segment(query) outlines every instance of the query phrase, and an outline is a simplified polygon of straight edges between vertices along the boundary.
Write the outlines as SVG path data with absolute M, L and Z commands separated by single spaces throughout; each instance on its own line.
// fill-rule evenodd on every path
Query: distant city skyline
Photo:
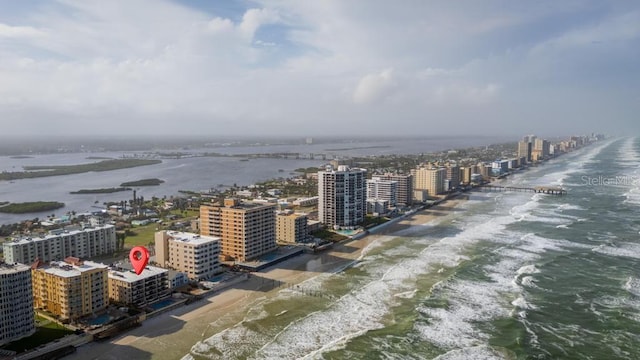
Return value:
M 476 2 L 406 1 L 398 4 L 380 1 L 246 1 L 216 2 L 173 0 L 109 1 L 0 1 L 0 121 L 3 135 L 156 135 L 339 136 L 413 135 L 582 134 L 597 132 L 619 135 L 637 134 L 640 128 L 635 118 L 640 110 L 639 74 L 636 69 L 640 53 L 640 4 L 634 2 L 558 1 L 525 2 L 495 1 Z

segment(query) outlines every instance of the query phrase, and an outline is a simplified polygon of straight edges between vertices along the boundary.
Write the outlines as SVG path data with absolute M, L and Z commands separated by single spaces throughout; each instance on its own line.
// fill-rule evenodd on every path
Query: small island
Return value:
M 105 194 L 131 190 L 131 188 L 123 187 L 119 187 L 115 188 L 111 188 L 89 189 L 82 189 L 77 191 L 73 191 L 69 193 L 71 194 Z
M 0 207 L 0 212 L 5 213 L 17 214 L 32 213 L 48 211 L 55 210 L 64 207 L 65 205 L 64 203 L 52 201 L 40 201 L 36 202 L 11 203 L 7 205 Z
M 121 187 L 127 187 L 146 186 L 157 186 L 163 183 L 164 183 L 164 181 L 160 179 L 155 178 L 152 178 L 148 179 L 144 179 L 135 181 L 127 182 L 120 184 Z
M 12 180 L 43 177 L 76 174 L 94 171 L 98 172 L 116 170 L 142 166 L 152 165 L 161 163 L 161 160 L 141 159 L 113 159 L 111 160 L 105 160 L 93 163 L 74 165 L 56 165 L 34 166 L 24 166 L 25 171 L 15 172 L 4 172 L 0 173 L 0 180 Z

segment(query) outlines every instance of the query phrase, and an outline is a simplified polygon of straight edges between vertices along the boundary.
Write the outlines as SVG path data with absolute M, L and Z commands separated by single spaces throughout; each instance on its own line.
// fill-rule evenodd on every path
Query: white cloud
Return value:
M 401 6 L 380 0 L 272 1 L 252 2 L 250 8 L 233 13 L 200 10 L 166 0 L 108 1 L 65 0 L 42 7 L 33 7 L 23 16 L 0 13 L 0 120 L 6 132 L 24 129 L 12 124 L 29 120 L 32 129 L 41 129 L 46 118 L 56 118 L 63 130 L 66 123 L 87 131 L 113 131 L 125 125 L 141 131 L 174 132 L 195 127 L 208 131 L 240 133 L 252 128 L 261 133 L 286 131 L 331 132 L 334 126 L 347 131 L 361 131 L 365 122 L 376 122 L 375 131 L 386 133 L 412 128 L 428 114 L 431 119 L 454 118 L 461 124 L 455 131 L 492 132 L 522 114 L 539 114 L 544 107 L 546 120 L 535 120 L 542 127 L 548 127 L 555 114 L 567 114 L 567 108 L 592 121 L 607 112 L 607 104 L 616 104 L 621 126 L 630 126 L 637 100 L 638 74 L 628 71 L 638 57 L 637 42 L 640 23 L 637 6 L 626 4 L 595 12 L 590 2 L 489 3 L 409 0 Z M 586 110 L 577 96 L 567 94 L 581 94 L 583 99 L 617 99 Z M 481 128 L 473 127 L 479 113 L 492 113 Z M 586 78 L 598 82 L 593 86 L 582 86 Z M 604 43 L 593 47 L 593 41 Z
M 395 83 L 392 69 L 386 69 L 378 73 L 368 74 L 360 79 L 353 94 L 353 99 L 355 103 L 362 104 L 381 100 L 395 87 Z
M 20 38 L 41 37 L 46 35 L 46 32 L 35 28 L 30 26 L 11 26 L 6 24 L 0 23 L 0 38 L 4 37 L 7 38 Z

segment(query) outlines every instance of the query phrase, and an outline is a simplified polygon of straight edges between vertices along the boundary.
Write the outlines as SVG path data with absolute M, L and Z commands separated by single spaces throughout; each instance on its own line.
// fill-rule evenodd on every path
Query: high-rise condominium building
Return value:
M 392 174 L 391 173 L 378 176 L 382 180 L 391 181 L 395 181 L 398 183 L 397 188 L 397 205 L 410 206 L 413 202 L 413 175 L 409 174 L 405 175 L 401 174 Z
M 169 268 L 186 273 L 190 280 L 206 280 L 223 271 L 219 260 L 220 254 L 220 238 L 190 233 L 173 231 L 160 231 L 155 233 L 156 262 L 159 266 Z
M 351 169 L 343 165 L 339 165 L 337 171 L 331 168 L 318 172 L 318 192 L 319 198 L 318 215 L 321 222 L 328 226 L 335 227 L 354 226 L 363 222 L 366 211 L 366 170 L 362 169 Z
M 444 181 L 446 177 L 446 168 L 421 167 L 411 171 L 414 176 L 414 188 L 417 190 L 427 190 L 429 196 L 433 196 L 441 194 L 445 191 L 444 186 Z
M 109 298 L 112 302 L 140 307 L 154 302 L 165 297 L 169 296 L 169 287 L 168 270 L 153 266 L 147 266 L 140 275 L 128 269 L 115 269 L 109 270 L 108 275 Z
M 6 263 L 17 263 L 30 264 L 34 262 L 37 258 L 43 262 L 64 260 L 67 257 L 89 258 L 101 255 L 114 253 L 117 247 L 115 227 L 112 225 L 105 225 L 103 226 L 73 230 L 61 230 L 51 231 L 49 234 L 42 237 L 22 237 L 3 243 L 3 249 Z
M 366 195 L 367 201 L 372 200 L 382 200 L 388 202 L 388 206 L 393 207 L 397 205 L 398 186 L 398 182 L 389 180 L 383 180 L 379 177 L 374 177 L 371 179 L 366 181 Z
M 518 157 L 520 158 L 524 157 L 528 163 L 532 161 L 532 151 L 533 145 L 531 142 L 525 141 L 523 140 L 518 143 Z
M 446 172 L 445 179 L 450 181 L 449 182 L 449 189 L 445 189 L 445 191 L 457 188 L 460 184 L 461 180 L 460 179 L 460 166 L 456 164 L 449 164 L 446 168 Z
M 59 317 L 63 320 L 76 319 L 83 316 L 92 314 L 106 308 L 108 304 L 108 292 L 107 269 L 106 265 L 89 261 L 81 261 L 76 258 L 69 257 L 62 262 L 51 262 L 47 264 L 37 261 L 32 266 L 33 289 L 34 307 L 45 310 Z
M 0 346 L 19 339 L 34 334 L 35 330 L 35 323 L 33 305 L 33 299 L 31 269 L 30 267 L 22 264 L 12 265 L 0 262 Z
M 225 259 L 231 259 L 237 261 L 245 261 L 254 259 L 277 248 L 275 239 L 276 235 L 276 221 L 275 204 L 243 203 L 236 199 L 224 199 L 224 206 L 204 205 L 200 207 L 201 234 L 203 235 L 219 237 L 221 242 L 221 256 Z

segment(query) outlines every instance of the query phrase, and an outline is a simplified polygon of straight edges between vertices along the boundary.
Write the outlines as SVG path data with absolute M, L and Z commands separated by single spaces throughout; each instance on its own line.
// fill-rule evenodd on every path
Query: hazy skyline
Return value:
M 640 56 L 640 5 L 635 2 L 558 1 L 437 1 L 244 1 L 228 2 L 190 1 L 18 1 L 0 0 L 0 116 L 3 134 L 106 134 L 289 135 L 312 136 L 336 134 L 391 135 L 581 133 L 596 131 L 615 134 L 637 134 L 640 103 L 638 60 Z

